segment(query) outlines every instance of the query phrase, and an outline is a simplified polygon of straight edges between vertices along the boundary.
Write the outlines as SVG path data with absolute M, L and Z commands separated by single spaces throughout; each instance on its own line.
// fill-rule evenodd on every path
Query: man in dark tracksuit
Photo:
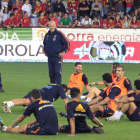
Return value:
M 0 92 L 4 92 L 4 89 L 2 88 L 1 79 L 1 70 L 0 73 Z
M 49 29 L 51 29 L 47 32 L 49 33 L 46 33 L 43 44 L 44 44 L 44 52 L 48 58 L 49 75 L 50 79 L 50 83 L 55 83 L 61 85 L 61 80 L 62 66 L 62 62 L 64 54 L 68 52 L 69 50 L 70 44 L 68 40 L 62 32 L 56 29 L 56 25 L 54 21 L 51 21 L 49 24 Z

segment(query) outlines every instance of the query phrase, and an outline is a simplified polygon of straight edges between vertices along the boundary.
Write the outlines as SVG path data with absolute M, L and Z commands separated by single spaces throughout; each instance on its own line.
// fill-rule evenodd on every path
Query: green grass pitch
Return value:
M 3 88 L 5 89 L 5 93 L 0 93 L 0 106 L 1 104 L 0 115 L 1 116 L 4 122 L 7 126 L 11 124 L 15 118 L 16 118 L 24 112 L 24 107 L 20 106 L 13 107 L 12 110 L 12 114 L 6 114 L 2 112 L 2 102 L 16 98 L 21 98 L 34 88 L 42 88 L 47 84 L 49 84 L 48 68 L 47 63 L 0 63 L 0 72 L 1 70 Z M 82 134 L 78 134 L 73 138 L 69 137 L 65 134 L 59 133 L 58 135 L 54 136 L 38 136 L 19 134 L 12 134 L 1 132 L 0 133 L 0 140 L 29 140 L 27 139 L 34 140 L 43 140 L 47 139 L 52 140 L 60 140 L 58 139 L 64 140 L 71 139 L 92 140 L 90 139 L 99 140 L 128 140 L 139 139 L 140 133 L 139 134 L 140 126 L 140 122 L 133 122 L 129 121 L 125 115 L 124 116 L 119 122 L 106 122 L 103 117 L 98 119 L 104 124 L 104 129 L 106 133 L 107 134 L 101 135 L 93 133 Z M 111 72 L 111 64 L 83 64 L 83 71 L 88 77 L 88 81 L 90 82 L 95 81 L 102 80 L 102 74 L 103 74 L 107 72 Z M 138 64 L 122 64 L 125 68 L 125 76 L 127 76 L 132 82 L 132 86 L 133 84 L 135 79 L 138 79 L 138 75 L 140 72 L 140 65 Z M 62 82 L 63 83 L 68 84 L 70 76 L 74 71 L 74 64 L 70 63 L 72 64 L 63 63 Z M 56 109 L 57 113 L 57 114 L 61 111 L 65 111 L 65 109 L 63 100 L 59 99 L 57 101 L 53 103 Z M 61 117 L 58 116 L 59 122 L 59 124 L 67 124 L 67 120 L 65 118 Z M 33 120 L 34 116 L 32 115 L 31 117 L 27 117 L 21 124 L 25 124 Z M 93 124 L 87 117 L 87 122 L 88 124 L 93 126 Z M 99 88 L 104 88 L 104 86 L 96 86 Z M 85 87 L 83 91 L 84 93 L 85 91 Z

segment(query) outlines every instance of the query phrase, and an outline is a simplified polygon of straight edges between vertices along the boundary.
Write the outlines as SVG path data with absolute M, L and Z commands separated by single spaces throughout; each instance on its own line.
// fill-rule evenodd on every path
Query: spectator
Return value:
M 55 12 L 54 11 L 54 10 L 53 6 L 52 6 L 50 1 L 48 1 L 46 8 L 45 6 L 47 14 Z
M 134 5 L 135 13 L 136 17 L 138 13 L 138 8 L 140 5 L 140 0 L 134 0 L 133 7 Z
M 1 6 L 3 7 L 8 6 L 8 2 L 11 2 L 8 0 L 1 0 Z
M 91 27 L 95 28 L 99 28 L 100 26 L 100 19 L 99 21 L 97 16 L 94 16 L 94 20 L 93 18 Z
M 4 26 L 10 29 L 14 26 L 13 21 L 14 15 L 15 14 L 11 13 L 9 18 L 5 20 L 4 24 L 3 22 L 3 26 Z
M 34 7 L 36 4 L 36 0 L 32 0 L 31 2 L 31 6 Z
M 45 8 L 46 7 L 49 0 L 44 0 L 44 3 L 42 4 L 44 7 Z
M 48 15 L 47 13 L 48 20 L 51 21 L 51 19 L 53 15 L 54 14 L 50 13 Z
M 107 14 L 108 18 L 112 17 L 113 18 L 117 17 L 116 16 L 116 14 L 115 5 L 113 5 L 110 10 L 109 10 Z
M 110 29 L 114 29 L 115 23 L 114 22 L 114 18 L 112 17 L 110 17 L 108 23 L 108 28 Z
M 87 0 L 87 2 L 89 6 L 89 14 L 91 10 L 91 7 L 92 3 L 96 2 L 94 1 L 96 0 L 89 0 L 91 1 Z
M 86 16 L 82 19 L 81 23 L 82 27 L 91 27 L 92 22 L 91 17 L 90 19 L 88 15 L 84 15 Z
M 16 0 L 16 4 L 12 6 L 12 12 L 14 8 L 17 8 L 18 10 L 18 14 L 22 15 L 21 14 L 22 10 L 21 11 L 22 6 L 20 5 L 19 4 L 19 0 Z
M 57 28 L 58 26 L 59 20 L 57 16 L 57 13 L 55 11 L 53 14 L 53 17 L 51 17 L 51 21 L 55 21 L 56 25 Z
M 1 2 L 0 4 L 0 26 L 2 23 L 3 11 L 1 7 Z
M 28 12 L 24 11 L 23 15 L 24 14 L 23 20 L 22 18 L 21 23 L 21 25 L 24 27 L 30 27 L 31 25 L 31 20 L 29 16 L 28 18 Z
M 31 4 L 29 4 L 29 0 L 24 0 L 24 5 L 22 7 L 22 12 L 24 17 L 25 17 L 24 14 L 25 10 L 28 14 L 28 17 L 30 17 L 32 8 Z
M 42 11 L 40 11 L 39 14 L 38 23 L 40 27 L 44 27 L 47 28 L 48 27 L 49 19 L 48 20 L 47 16 L 44 16 L 44 12 Z
M 37 14 L 37 10 L 36 9 L 32 9 L 32 15 L 30 17 L 31 21 L 31 25 L 32 27 L 37 26 L 39 26 L 38 21 L 39 16 Z
M 121 20 L 119 15 L 116 15 L 115 24 L 115 26 L 113 27 L 118 28 L 122 28 L 122 20 Z
M 128 14 L 128 13 L 131 9 L 133 5 L 133 0 L 125 0 L 126 4 L 126 14 Z
M 133 18 L 133 19 L 130 24 L 130 27 L 135 29 L 139 27 L 139 22 L 136 17 L 135 15 Z
M 130 26 L 130 21 L 127 16 L 128 15 L 125 15 L 123 21 L 122 27 L 125 28 L 129 28 Z
M 71 20 L 68 16 L 68 13 L 65 13 L 64 18 L 61 19 L 61 27 L 67 27 L 65 28 L 71 27 Z
M 21 23 L 21 16 L 22 15 L 18 14 L 18 9 L 16 8 L 13 9 L 14 17 L 13 21 L 14 27 L 18 27 Z
M 11 6 L 15 5 L 16 4 L 16 0 L 10 0 L 11 4 Z
M 109 0 L 109 9 L 111 9 L 112 5 L 113 7 L 115 3 L 115 0 Z M 108 0 L 106 0 L 105 3 L 108 2 Z
M 131 10 L 130 10 L 127 15 L 131 22 L 131 19 L 132 21 L 135 14 L 135 11 Z
M 78 5 L 76 1 L 74 0 L 70 0 L 67 4 L 67 9 L 69 12 L 69 17 L 71 20 L 73 25 L 74 20 L 77 19 L 77 15 Z
M 74 22 L 75 23 L 71 26 L 74 27 L 79 27 L 80 25 L 78 19 L 75 19 Z
M 9 12 L 7 7 L 4 7 L 2 18 L 2 21 L 5 22 L 5 20 L 9 18 L 10 16 L 9 17 L 10 12 Z
M 60 12 L 65 13 L 66 10 L 65 9 L 64 4 L 60 1 L 62 0 L 57 0 L 55 4 L 54 5 L 54 11 L 58 13 L 58 12 L 62 11 Z
M 117 14 L 119 14 L 121 19 L 123 19 L 124 15 L 124 6 L 122 2 L 122 0 L 118 0 L 118 2 L 115 7 Z
M 140 21 L 140 5 L 138 8 L 137 19 L 139 19 Z
M 106 16 L 104 16 L 100 21 L 100 27 L 106 29 L 108 28 L 108 21 Z
M 99 0 L 95 0 L 94 4 L 93 2 L 91 6 L 90 16 L 95 17 L 93 16 L 97 16 L 100 21 L 101 17 L 103 17 L 103 11 L 102 4 L 97 1 Z
M 32 8 L 37 10 L 37 14 L 38 13 L 41 11 L 43 11 L 45 13 L 46 10 L 45 9 L 43 5 L 41 5 L 41 1 L 40 0 L 36 0 L 36 5 Z
M 109 3 L 107 3 L 106 3 L 104 8 L 103 6 L 103 12 L 104 16 L 107 16 L 107 14 L 109 10 Z
M 86 15 L 88 15 L 89 11 L 89 7 L 88 3 L 84 0 L 81 1 L 83 2 L 79 3 L 79 11 L 80 23 L 85 16 Z
M 63 16 L 62 12 L 59 12 L 58 14 L 59 24 L 58 22 L 58 27 L 60 27 L 61 23 L 61 18 L 62 20 Z
M 57 0 L 51 0 L 53 6 L 55 4 Z

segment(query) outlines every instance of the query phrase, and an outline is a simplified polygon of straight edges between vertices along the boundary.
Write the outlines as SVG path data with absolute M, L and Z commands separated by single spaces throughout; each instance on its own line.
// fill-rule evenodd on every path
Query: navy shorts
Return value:
M 38 125 L 33 125 L 35 126 L 27 126 L 27 127 L 24 133 L 26 134 L 33 135 L 53 135 L 47 132 Z
M 115 112 L 111 109 L 107 107 L 103 107 L 103 112 L 98 111 L 94 113 L 94 116 L 99 117 L 109 117 L 113 115 L 114 113 Z
M 125 113 L 130 121 L 140 121 L 140 113 L 137 107 L 136 108 L 132 114 L 130 115 L 128 111 Z
M 29 103 L 32 103 L 31 96 L 30 97 L 30 92 L 25 96 L 24 95 L 23 99 L 27 99 L 31 102 Z
M 70 133 L 70 129 L 69 125 L 64 125 L 60 127 L 59 132 L 66 133 Z M 85 129 L 82 129 L 80 130 L 81 129 L 75 130 L 75 133 L 88 133 L 92 131 L 88 128 L 88 125 Z

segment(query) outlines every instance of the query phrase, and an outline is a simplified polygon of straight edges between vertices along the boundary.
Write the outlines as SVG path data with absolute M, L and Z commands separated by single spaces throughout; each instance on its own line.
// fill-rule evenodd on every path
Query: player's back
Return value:
M 52 103 L 51 105 L 51 102 L 47 100 L 38 100 L 36 101 L 35 101 L 27 107 L 27 108 L 24 113 L 24 115 L 30 116 L 29 115 L 32 113 L 34 113 L 34 115 L 36 119 L 39 124 L 39 126 L 47 132 L 47 133 L 52 134 L 56 134 L 58 130 L 58 123 L 57 114 L 55 109 L 53 105 Z
M 42 98 L 43 99 L 50 100 L 48 101 L 52 102 L 58 99 L 60 95 L 62 99 L 63 98 L 66 98 L 66 95 L 62 86 L 55 84 L 49 84 L 45 86 L 45 87 L 40 90 Z
M 85 103 L 78 101 L 71 101 L 73 102 L 69 102 L 67 105 L 67 110 L 70 108 L 73 112 L 75 119 L 75 127 L 77 131 L 80 130 L 82 131 L 83 130 L 87 127 L 86 118 L 86 117 L 88 114 L 88 110 L 90 110 L 89 106 Z M 68 120 L 69 122 L 69 119 Z

